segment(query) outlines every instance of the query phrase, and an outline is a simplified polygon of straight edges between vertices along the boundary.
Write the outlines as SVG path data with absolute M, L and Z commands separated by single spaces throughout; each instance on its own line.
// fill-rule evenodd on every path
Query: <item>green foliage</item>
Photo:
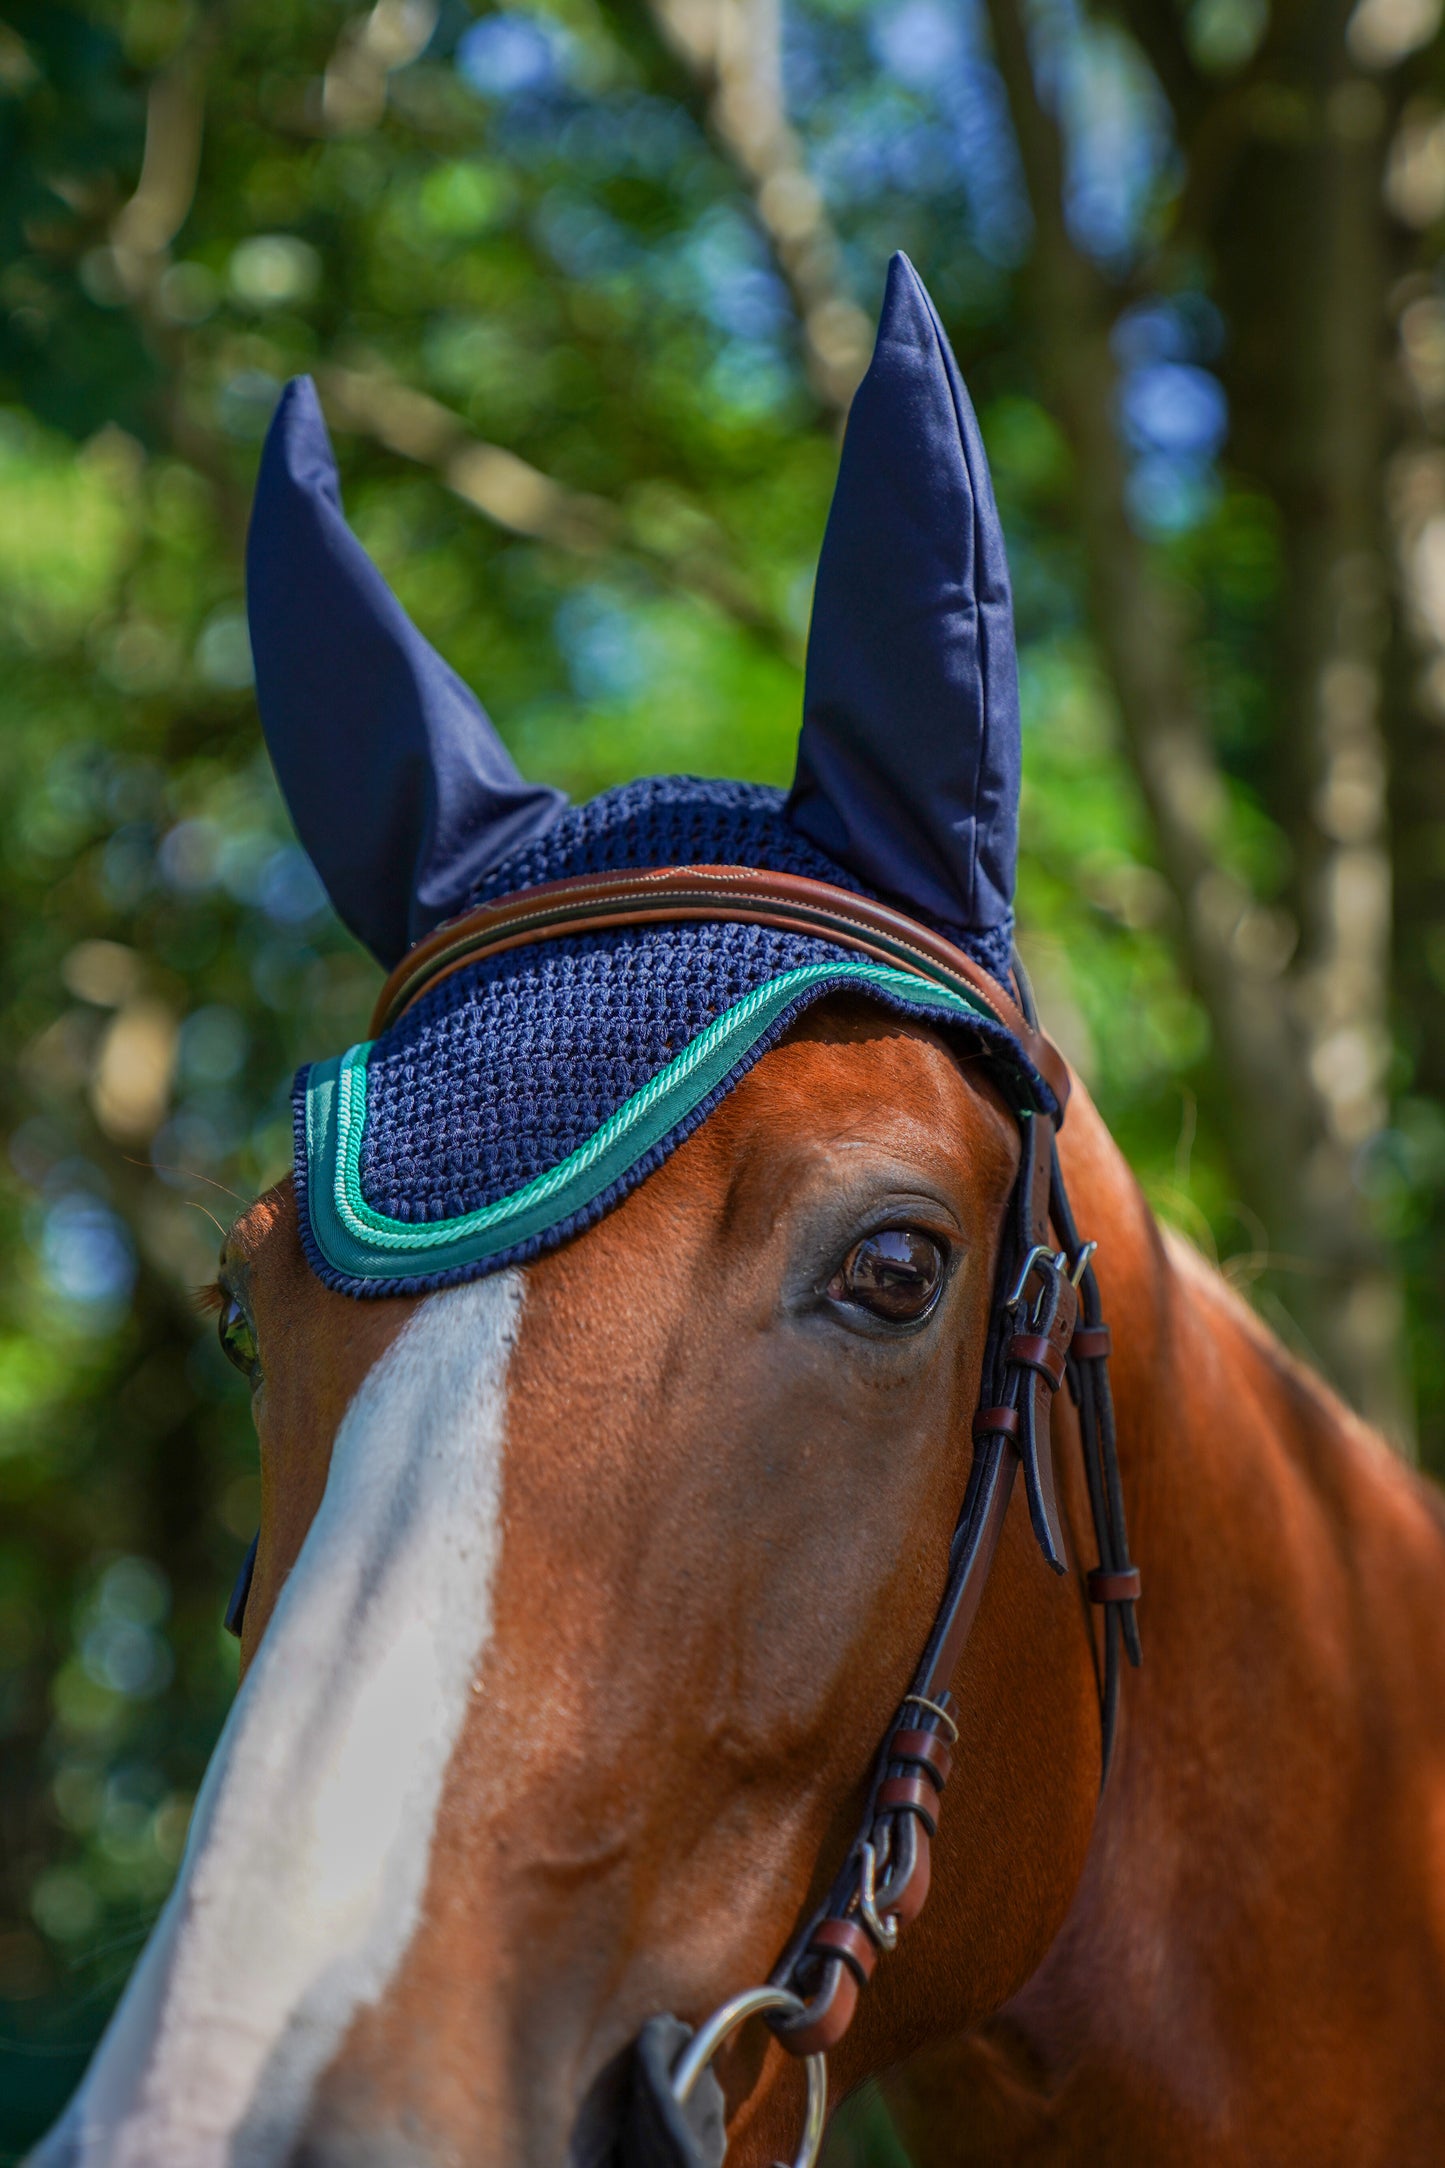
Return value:
M 219 1613 L 258 1510 L 246 1401 L 193 1302 L 229 1216 L 288 1167 L 287 1086 L 295 1064 L 361 1036 L 378 974 L 331 918 L 289 832 L 258 743 L 245 634 L 240 548 L 256 449 L 281 382 L 308 367 L 426 395 L 459 433 L 500 445 L 590 505 L 591 537 L 543 540 L 481 518 L 419 418 L 336 432 L 351 517 L 419 624 L 482 694 L 525 767 L 585 795 L 627 775 L 676 768 L 785 781 L 790 773 L 810 583 L 837 455 L 832 425 L 808 388 L 795 318 L 744 187 L 711 141 L 696 97 L 639 11 L 575 0 L 530 18 L 558 82 L 545 98 L 478 88 L 456 64 L 471 18 L 451 0 L 425 53 L 328 118 L 358 23 L 341 5 L 264 0 L 215 14 L 176 0 L 31 1 L 0 32 L 0 289 L 0 892 L 4 898 L 0 1361 L 0 2150 L 20 2147 L 64 2097 L 174 1870 L 194 1792 L 235 1679 Z M 848 275 L 871 307 L 888 248 L 906 244 L 936 288 L 977 392 L 1015 555 L 1028 736 L 1021 922 L 1050 1023 L 1090 1081 L 1158 1203 L 1216 1250 L 1241 1246 L 1221 1156 L 1194 1121 L 1209 1032 L 1175 965 L 1169 908 L 1088 633 L 1070 517 L 1070 458 L 1033 392 L 1017 288 L 1017 207 L 979 205 L 919 81 L 879 69 L 870 44 L 886 9 L 816 5 L 793 12 L 812 145 L 830 180 Z M 1252 645 L 1278 569 L 1268 513 L 1229 494 L 1168 548 L 1199 598 L 1241 795 L 1237 847 L 1258 871 L 1271 839 L 1250 811 L 1249 768 L 1267 734 Z M 197 185 L 146 252 L 126 237 L 159 80 L 205 95 Z M 848 2142 L 875 2165 L 899 2157 L 871 2106 Z M 1442 1160 L 1438 1116 L 1423 1109 L 1400 1149 Z

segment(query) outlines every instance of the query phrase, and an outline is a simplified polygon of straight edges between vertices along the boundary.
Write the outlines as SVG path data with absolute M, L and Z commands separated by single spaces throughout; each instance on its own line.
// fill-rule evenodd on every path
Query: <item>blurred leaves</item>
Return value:
M 280 808 L 254 720 L 240 560 L 258 442 L 287 376 L 312 369 L 331 413 L 351 520 L 420 626 L 482 695 L 525 768 L 587 795 L 627 775 L 677 768 L 786 782 L 791 772 L 812 572 L 828 506 L 850 319 L 820 315 L 830 296 L 871 314 L 889 250 L 906 246 L 939 299 L 980 408 L 1014 559 L 1027 723 L 1022 935 L 1050 1023 L 1091 1083 L 1156 1202 L 1247 1276 L 1259 1242 L 1198 1106 L 1212 1052 L 1087 621 L 1069 450 L 1039 399 L 1018 278 L 1031 226 L 1006 109 L 976 9 L 929 0 L 798 0 L 780 26 L 788 140 L 741 162 L 712 75 L 640 8 L 580 0 L 473 15 L 460 0 L 255 0 L 225 9 L 184 0 L 27 0 L 0 25 L 0 890 L 4 907 L 0 1343 L 0 2144 L 18 2148 L 63 2097 L 167 1885 L 235 1672 L 220 1613 L 257 1512 L 246 1397 L 192 1303 L 231 1215 L 289 1165 L 288 1083 L 295 1065 L 360 1037 L 379 974 L 332 919 Z M 1269 903 L 1279 850 L 1254 788 L 1270 746 L 1258 657 L 1281 573 L 1273 508 L 1220 464 L 1229 417 L 1212 364 L 1222 324 L 1196 278 L 1120 319 L 1133 514 L 1189 606 L 1230 785 L 1224 841 Z M 1117 27 L 1043 9 L 1043 60 L 1070 140 L 1069 215 L 1079 244 L 1121 275 L 1150 247 L 1178 179 L 1168 113 L 1142 55 Z M 1406 1107 L 1378 1175 L 1383 1213 L 1406 1230 L 1420 1181 L 1445 1186 L 1443 1118 L 1424 1098 Z M 1201 0 L 1187 19 L 1200 64 L 1225 74 L 1248 60 L 1264 10 Z M 874 2163 L 898 2157 L 874 2104 L 847 2141 Z M 1431 157 L 1423 122 L 1396 186 L 1420 201 Z M 788 247 L 829 236 L 825 287 Z M 1288 944 L 1288 924 L 1263 916 L 1242 939 Z

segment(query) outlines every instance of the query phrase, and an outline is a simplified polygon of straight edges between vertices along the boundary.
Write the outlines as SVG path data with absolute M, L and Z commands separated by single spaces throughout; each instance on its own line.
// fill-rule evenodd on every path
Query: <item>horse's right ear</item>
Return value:
M 474 695 L 420 635 L 344 521 L 334 457 L 313 384 L 305 376 L 288 384 L 273 419 L 261 460 L 247 548 L 248 616 L 260 715 L 272 760 L 297 831 L 343 921 L 388 969 L 416 940 L 459 909 L 493 864 L 549 827 L 567 802 L 559 791 L 525 783 Z

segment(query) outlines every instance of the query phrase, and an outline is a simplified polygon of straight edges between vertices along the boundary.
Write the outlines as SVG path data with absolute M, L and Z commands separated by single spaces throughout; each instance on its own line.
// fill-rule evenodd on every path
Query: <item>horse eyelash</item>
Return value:
M 194 1307 L 201 1316 L 219 1313 L 226 1300 L 226 1292 L 218 1280 L 213 1280 L 196 1288 L 193 1293 Z

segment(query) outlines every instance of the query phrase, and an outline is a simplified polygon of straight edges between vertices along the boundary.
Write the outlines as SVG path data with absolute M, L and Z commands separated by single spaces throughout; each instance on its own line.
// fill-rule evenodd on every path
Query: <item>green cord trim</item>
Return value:
M 911 973 L 869 963 L 842 961 L 798 967 L 764 984 L 725 1011 L 567 1157 L 508 1196 L 455 1218 L 413 1224 L 378 1213 L 361 1194 L 360 1162 L 366 1115 L 368 1061 L 374 1042 L 362 1042 L 338 1057 L 313 1065 L 307 1081 L 305 1115 L 309 1217 L 317 1245 L 334 1269 L 359 1277 L 382 1278 L 430 1275 L 485 1261 L 574 1216 L 625 1174 L 709 1095 L 800 993 L 824 981 L 878 988 L 945 1015 L 971 1018 L 988 1013 L 982 1004 Z

